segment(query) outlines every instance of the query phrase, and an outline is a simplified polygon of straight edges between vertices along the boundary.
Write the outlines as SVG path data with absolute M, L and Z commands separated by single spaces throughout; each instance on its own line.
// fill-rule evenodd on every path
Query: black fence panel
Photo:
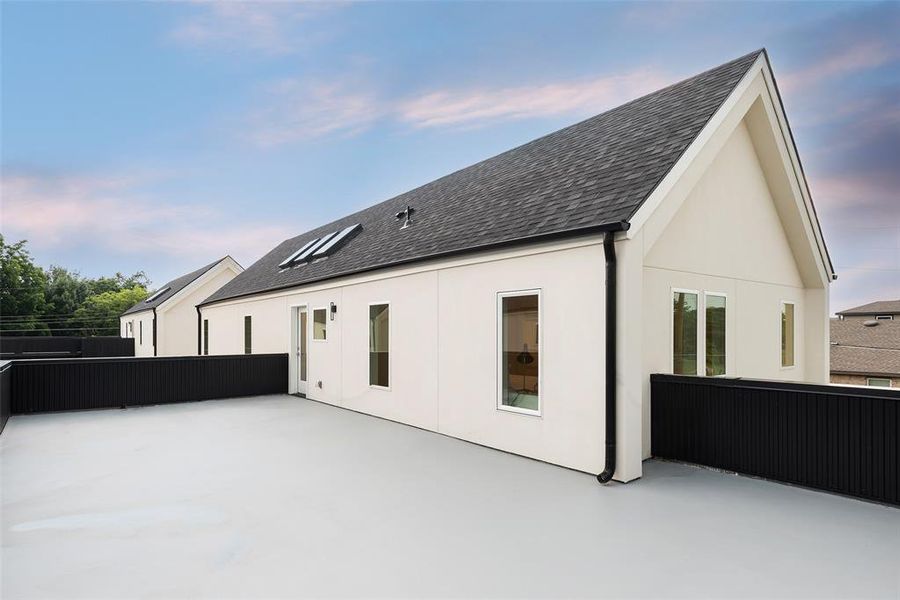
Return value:
M 11 413 L 11 379 L 12 363 L 6 362 L 0 364 L 0 432 L 1 434 Z
M 12 369 L 11 388 L 12 397 L 11 414 L 151 405 L 268 394 L 287 393 L 288 361 L 286 354 L 255 354 L 247 355 L 138 358 L 58 359 L 16 361 Z
M 122 338 L 114 336 L 79 337 L 77 336 L 20 336 L 16 337 L 0 337 L 0 358 L 9 360 L 52 358 L 98 357 L 130 357 L 135 355 L 134 338 Z
M 673 375 L 651 375 L 651 443 L 653 456 L 688 462 L 882 502 L 900 505 L 900 447 L 897 442 L 900 429 L 900 392 L 885 388 L 862 388 L 742 379 L 709 378 Z

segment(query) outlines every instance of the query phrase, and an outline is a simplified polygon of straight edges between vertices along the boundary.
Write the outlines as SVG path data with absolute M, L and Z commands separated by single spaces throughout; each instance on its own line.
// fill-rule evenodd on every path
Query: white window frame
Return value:
M 142 318 L 139 322 L 139 345 L 142 346 L 143 344 L 143 322 Z
M 668 296 L 667 305 L 670 317 L 669 319 L 670 325 L 668 350 L 669 358 L 669 372 L 674 374 L 674 321 L 673 298 L 675 293 L 684 293 L 695 294 L 697 297 L 698 310 L 697 323 L 697 371 L 693 374 L 684 374 L 687 376 L 705 376 L 700 374 L 701 368 L 705 374 L 705 309 L 703 305 L 703 294 L 700 290 L 674 287 L 671 287 Z
M 393 356 L 392 349 L 392 341 L 394 337 L 393 315 L 392 306 L 390 301 L 375 301 L 367 303 L 366 312 L 366 327 L 367 331 L 366 340 L 366 351 L 365 356 L 366 362 L 366 366 L 365 370 L 368 387 L 372 389 L 390 392 L 392 389 L 393 380 L 392 367 Z M 370 383 L 370 341 L 369 337 L 371 333 L 369 327 L 371 316 L 371 307 L 387 305 L 389 314 L 388 331 L 388 386 L 381 386 Z
M 319 307 L 315 307 L 310 310 L 309 318 L 311 343 L 327 343 L 328 337 L 329 309 L 326 305 Z M 321 310 L 325 312 L 325 339 L 317 339 L 315 336 L 315 313 L 317 310 Z
M 894 319 L 893 315 L 878 315 L 874 316 L 875 320 L 894 320 Z
M 708 377 L 729 377 L 728 359 L 729 355 L 728 348 L 729 335 L 728 318 L 730 304 L 727 292 L 709 291 L 704 290 L 702 294 L 702 302 L 699 298 L 697 303 L 702 305 L 699 310 L 702 312 L 702 323 L 698 323 L 698 327 L 702 333 L 702 348 L 698 348 L 698 363 L 699 361 L 699 355 L 702 355 L 702 364 L 698 367 L 698 371 L 701 367 L 703 372 L 701 376 Z M 706 297 L 711 296 L 724 298 L 726 303 L 725 324 L 725 372 L 720 375 L 715 375 L 711 376 L 706 374 L 706 335 L 707 331 L 706 314 Z
M 783 371 L 796 369 L 798 358 L 798 339 L 797 332 L 798 312 L 796 302 L 791 300 L 781 300 L 779 305 L 778 324 L 778 360 L 780 367 Z M 781 320 L 784 313 L 784 307 L 789 304 L 793 306 L 793 364 L 785 366 L 782 362 L 781 348 L 782 344 L 782 333 Z
M 867 377 L 866 381 L 866 385 L 873 387 L 892 388 L 893 384 L 892 379 L 888 377 Z M 870 382 L 873 380 L 887 381 L 888 386 L 874 385 Z
M 542 364 L 544 351 L 543 332 L 543 304 L 541 287 L 531 289 L 503 291 L 497 292 L 496 307 L 496 344 L 495 348 L 496 364 L 496 410 L 536 417 L 543 417 L 543 406 L 544 372 Z M 503 298 L 512 297 L 532 296 L 536 294 L 538 301 L 538 409 L 534 410 L 510 406 L 503 404 L 503 369 L 505 368 L 502 349 L 503 345 Z

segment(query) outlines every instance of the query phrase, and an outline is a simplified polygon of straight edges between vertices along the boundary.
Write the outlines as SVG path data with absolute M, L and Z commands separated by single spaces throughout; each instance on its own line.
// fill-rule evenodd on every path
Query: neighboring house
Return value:
M 290 391 L 321 401 L 587 472 L 627 482 L 642 475 L 642 459 L 650 456 L 650 373 L 662 372 L 828 382 L 829 286 L 834 274 L 765 51 L 758 51 L 283 242 L 200 305 L 210 354 L 288 352 Z
M 841 320 L 856 320 L 860 321 L 873 320 L 890 320 L 900 321 L 900 300 L 886 300 L 882 301 L 877 301 L 836 313 Z
M 146 299 L 131 307 L 120 316 L 120 337 L 135 338 L 135 356 L 174 356 L 197 355 L 200 351 L 200 337 L 198 304 L 237 276 L 243 269 L 233 258 L 227 256 L 197 270 L 166 283 Z
M 846 319 L 831 319 L 831 383 L 862 385 L 900 388 L 900 320 L 844 318 Z

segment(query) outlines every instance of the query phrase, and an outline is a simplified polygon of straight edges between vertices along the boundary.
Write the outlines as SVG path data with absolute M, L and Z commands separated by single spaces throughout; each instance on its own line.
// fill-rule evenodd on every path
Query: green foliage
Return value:
M 82 336 L 109 335 L 110 328 L 119 328 L 119 315 L 135 304 L 145 299 L 148 295 L 146 288 L 140 285 L 134 285 L 133 287 L 116 291 L 107 291 L 88 297 L 82 305 L 76 310 L 75 319 L 84 323 Z
M 12 244 L 7 244 L 0 233 L 0 330 L 25 330 L 30 335 L 48 335 L 47 327 L 38 317 L 45 312 L 44 288 L 46 283 L 46 276 L 43 270 L 35 265 L 25 246 L 25 240 Z
M 143 270 L 129 276 L 118 273 L 111 277 L 84 278 L 78 272 L 54 265 L 45 271 L 35 264 L 25 247 L 26 240 L 7 245 L 0 234 L 0 329 L 7 335 L 116 335 L 119 325 L 119 315 L 128 308 L 146 298 L 149 281 Z

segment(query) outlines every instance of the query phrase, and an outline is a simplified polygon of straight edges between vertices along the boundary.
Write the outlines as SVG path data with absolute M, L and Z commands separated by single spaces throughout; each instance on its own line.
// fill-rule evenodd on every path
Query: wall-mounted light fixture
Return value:
M 335 303 L 331 302 L 330 305 L 330 320 L 334 321 L 337 311 L 337 307 Z

